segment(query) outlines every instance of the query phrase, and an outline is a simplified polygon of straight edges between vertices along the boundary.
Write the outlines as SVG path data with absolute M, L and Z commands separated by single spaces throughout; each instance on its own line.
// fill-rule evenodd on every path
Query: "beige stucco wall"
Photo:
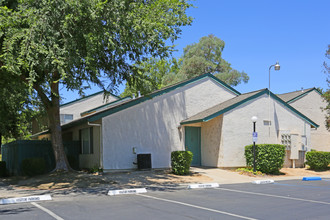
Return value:
M 323 112 L 321 108 L 326 108 L 326 103 L 321 96 L 321 95 L 314 90 L 303 97 L 291 103 L 290 104 L 320 126 L 319 128 L 311 130 L 311 148 L 316 150 L 323 151 L 330 151 L 330 132 L 326 129 L 325 122 L 325 116 L 326 112 Z
M 152 168 L 161 168 L 170 167 L 170 155 L 171 151 L 184 149 L 184 141 L 183 130 L 180 125 L 181 121 L 199 112 L 209 108 L 219 103 L 236 96 L 227 90 L 210 78 L 205 78 L 172 91 L 116 113 L 103 118 L 103 143 L 104 149 L 103 155 L 104 169 L 129 169 L 136 168 L 135 162 L 137 157 L 133 152 L 134 147 L 137 153 L 152 153 Z
M 99 167 L 101 164 L 100 159 L 101 161 L 101 154 L 100 150 L 102 150 L 100 147 L 100 132 L 101 128 L 98 126 L 91 126 L 86 123 L 86 124 L 75 127 L 64 131 L 63 133 L 67 133 L 72 132 L 72 136 L 74 141 L 79 141 L 79 130 L 84 128 L 93 127 L 93 154 L 80 154 L 79 157 L 79 164 L 80 168 L 88 168 Z M 98 120 L 100 121 L 93 122 L 93 124 L 100 124 L 102 120 Z
M 117 100 L 118 98 L 114 96 L 110 95 L 109 95 L 107 99 L 105 101 L 103 93 L 101 93 L 81 100 L 79 100 L 70 104 L 65 105 L 60 107 L 60 114 L 72 114 L 73 116 L 73 120 L 80 118 L 81 118 L 80 114 L 91 109 L 95 108 L 107 103 Z
M 201 130 L 201 164 L 204 166 L 214 167 L 218 167 L 219 161 L 219 160 L 223 160 L 222 159 L 219 154 L 221 141 L 222 139 L 221 135 L 222 133 L 222 129 L 223 115 L 220 115 L 212 120 L 202 123 Z
M 272 143 L 281 144 L 281 131 L 288 131 L 292 134 L 298 134 L 300 138 L 302 134 L 307 136 L 307 147 L 310 147 L 310 126 L 296 114 L 286 108 L 281 104 L 271 98 L 271 117 L 270 136 L 269 133 L 269 125 L 264 122 L 264 120 L 268 120 L 269 116 L 269 102 L 268 95 L 264 95 L 260 97 L 242 105 L 224 114 L 221 138 L 218 167 L 241 167 L 246 165 L 244 154 L 244 147 L 247 145 L 252 144 L 252 140 L 253 124 L 251 120 L 252 116 L 257 116 L 258 120 L 256 125 L 256 129 L 258 133 L 258 139 L 257 144 Z M 292 149 L 297 151 L 302 148 L 300 142 L 296 144 L 298 149 Z

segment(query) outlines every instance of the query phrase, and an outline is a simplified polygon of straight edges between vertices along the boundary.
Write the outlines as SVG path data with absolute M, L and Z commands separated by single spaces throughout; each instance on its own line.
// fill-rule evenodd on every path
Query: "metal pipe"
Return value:
M 253 172 L 256 172 L 256 153 L 255 150 L 256 152 L 255 147 L 255 140 L 253 143 Z M 256 122 L 253 122 L 253 131 L 255 134 L 256 130 Z

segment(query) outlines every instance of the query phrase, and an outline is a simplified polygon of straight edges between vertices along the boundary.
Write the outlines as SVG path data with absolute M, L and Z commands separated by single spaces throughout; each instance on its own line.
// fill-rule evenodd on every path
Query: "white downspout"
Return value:
M 100 127 L 99 128 L 100 136 L 99 145 L 100 145 L 99 147 L 100 151 L 99 156 L 100 168 L 104 169 L 103 168 L 103 151 L 102 136 L 102 124 L 97 124 L 88 122 L 87 124 L 90 126 Z

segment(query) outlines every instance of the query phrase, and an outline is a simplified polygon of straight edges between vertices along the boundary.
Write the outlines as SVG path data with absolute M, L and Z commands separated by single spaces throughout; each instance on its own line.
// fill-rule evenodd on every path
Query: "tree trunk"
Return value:
M 62 134 L 60 122 L 59 105 L 59 101 L 57 104 L 56 101 L 52 100 L 53 105 L 49 108 L 47 108 L 47 112 L 48 114 L 50 124 L 51 140 L 53 151 L 54 151 L 56 166 L 54 171 L 61 170 L 67 171 L 71 169 L 70 168 L 64 149 L 62 138 Z
M 60 121 L 60 112 L 59 108 L 60 108 L 59 102 L 60 98 L 59 93 L 59 78 L 57 73 L 54 73 L 52 82 L 50 84 L 51 94 L 49 99 L 43 90 L 40 86 L 35 84 L 34 87 L 46 109 L 49 121 L 49 127 L 51 135 L 51 140 L 52 146 L 54 153 L 56 165 L 54 171 L 67 171 L 71 170 L 70 166 L 67 159 L 64 149 L 62 138 L 62 133 Z

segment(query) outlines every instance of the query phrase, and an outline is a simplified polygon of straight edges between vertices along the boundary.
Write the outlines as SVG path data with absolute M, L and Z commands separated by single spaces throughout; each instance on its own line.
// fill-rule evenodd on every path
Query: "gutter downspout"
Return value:
M 99 151 L 99 156 L 100 168 L 104 169 L 103 168 L 103 150 L 102 135 L 102 124 L 98 124 L 87 122 L 88 125 L 91 126 L 99 127 L 100 129 L 99 128 L 100 135 L 99 146 L 100 144 L 99 148 L 100 152 Z

